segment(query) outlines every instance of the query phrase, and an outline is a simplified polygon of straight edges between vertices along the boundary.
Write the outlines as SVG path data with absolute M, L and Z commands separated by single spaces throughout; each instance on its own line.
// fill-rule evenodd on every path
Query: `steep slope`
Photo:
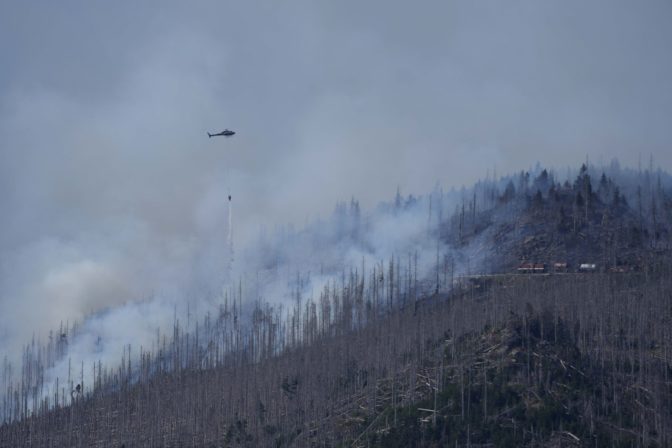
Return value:
M 511 179 L 502 194 L 492 201 L 492 206 L 478 213 L 470 204 L 466 210 L 456 214 L 443 230 L 447 242 L 457 249 L 464 248 L 467 258 L 476 258 L 475 266 L 480 266 L 484 272 L 511 272 L 523 263 L 545 263 L 547 270 L 554 270 L 555 263 L 566 264 L 560 271 L 576 271 L 582 263 L 596 264 L 597 270 L 639 270 L 665 256 L 669 256 L 672 245 L 670 229 L 672 208 L 662 187 L 657 198 L 646 198 L 652 205 L 643 213 L 640 199 L 639 213 L 631 207 L 617 185 L 603 173 L 598 188 L 594 192 L 588 170 L 584 165 L 573 182 L 556 183 L 545 169 L 533 181 L 519 180 L 519 189 L 515 188 Z M 655 207 L 657 202 L 661 202 L 660 211 Z M 526 172 L 521 178 L 530 177 Z
M 65 407 L 0 428 L 0 446 L 445 446 L 494 443 L 498 446 L 665 446 L 672 442 L 672 338 L 671 269 L 646 274 L 609 274 L 553 276 L 503 276 L 475 285 L 469 282 L 449 296 L 430 297 L 358 326 L 352 318 L 351 310 L 339 315 L 339 325 L 318 332 L 312 340 L 259 360 L 248 349 L 237 353 L 220 367 L 205 368 L 204 354 L 194 353 L 194 361 L 185 368 L 132 380 L 124 368 L 115 373 L 116 390 L 100 390 Z M 146 366 L 161 365 L 147 355 Z
M 594 192 L 588 168 L 582 167 L 573 183 L 558 183 L 546 170 L 476 185 L 473 189 L 445 194 L 438 190 L 425 197 L 398 197 L 369 214 L 361 214 L 357 201 L 339 205 L 332 218 L 261 240 L 253 250 L 239 257 L 250 271 L 215 300 L 215 305 L 201 320 L 175 314 L 172 328 L 159 328 L 148 344 L 124 345 L 120 365 L 70 361 L 70 344 L 88 340 L 97 351 L 102 340 L 91 326 L 60 329 L 47 345 L 27 344 L 18 381 L 10 364 L 4 363 L 0 446 L 266 446 L 411 445 L 496 443 L 510 446 L 577 443 L 602 446 L 669 443 L 670 428 L 671 278 L 670 235 L 672 208 L 669 192 L 660 184 L 643 195 L 637 186 L 637 208 L 605 174 Z M 524 262 L 543 263 L 552 274 L 555 261 L 569 264 L 559 275 L 517 275 L 517 267 Z M 576 273 L 579 263 L 596 263 L 593 275 Z M 445 212 L 451 203 L 456 209 L 450 217 Z

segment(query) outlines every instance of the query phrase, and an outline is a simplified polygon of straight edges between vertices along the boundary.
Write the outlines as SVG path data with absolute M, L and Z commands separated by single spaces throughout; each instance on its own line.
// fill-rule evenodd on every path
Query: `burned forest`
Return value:
M 262 230 L 257 238 L 234 252 L 232 240 L 220 241 L 221 257 L 206 258 L 216 280 L 198 284 L 177 300 L 163 298 L 159 293 L 64 323 L 46 334 L 38 334 L 4 358 L 0 372 L 0 446 L 79 447 L 254 447 L 258 446 L 373 447 L 444 446 L 663 447 L 672 445 L 672 177 L 660 168 L 630 169 L 613 162 L 605 167 L 588 164 L 562 171 L 536 166 L 512 175 L 490 176 L 467 188 L 444 190 L 440 185 L 424 196 L 403 195 L 399 189 L 392 198 L 366 211 L 356 198 L 337 204 L 332 214 L 297 228 L 290 225 Z M 135 317 L 143 330 L 117 329 L 118 321 Z

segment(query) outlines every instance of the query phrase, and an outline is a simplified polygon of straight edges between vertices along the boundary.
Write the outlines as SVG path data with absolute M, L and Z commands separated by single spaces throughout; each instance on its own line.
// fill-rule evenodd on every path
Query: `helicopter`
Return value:
M 207 134 L 209 138 L 217 136 L 222 136 L 229 137 L 235 135 L 235 132 L 227 129 L 225 129 L 225 130 L 219 133 L 216 133 L 212 134 L 208 132 Z

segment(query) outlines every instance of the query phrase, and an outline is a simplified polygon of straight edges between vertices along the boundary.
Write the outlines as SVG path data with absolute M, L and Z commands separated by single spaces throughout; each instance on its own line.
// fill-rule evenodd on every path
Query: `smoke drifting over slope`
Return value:
M 575 164 L 589 152 L 591 161 L 617 156 L 630 166 L 637 162 L 632 148 L 653 153 L 657 164 L 670 168 L 671 65 L 668 53 L 670 6 L 666 3 L 565 3 L 560 7 L 521 2 L 517 8 L 436 2 L 417 9 L 401 2 L 374 2 L 368 11 L 355 2 L 326 7 L 303 1 L 286 5 L 208 4 L 136 5 L 67 7 L 46 2 L 40 5 L 0 5 L 0 48 L 5 62 L 0 77 L 0 351 L 17 365 L 22 345 L 35 336 L 43 340 L 63 322 L 82 321 L 82 338 L 69 344 L 73 359 L 118 359 L 124 344 L 151 346 L 156 328 L 171 323 L 175 313 L 185 314 L 187 301 L 200 310 L 217 302 L 226 270 L 227 194 L 233 195 L 237 263 L 231 279 L 244 279 L 248 297 L 282 302 L 288 298 L 287 279 L 310 270 L 314 290 L 346 266 L 370 266 L 394 256 L 407 259 L 419 253 L 419 264 L 432 265 L 436 256 L 427 197 L 397 216 L 370 210 L 399 186 L 405 192 L 428 192 L 438 180 L 448 186 L 468 185 L 489 171 L 514 172 L 536 160 L 552 165 Z M 344 224 L 336 216 L 311 225 L 316 216 L 330 216 L 334 202 L 354 196 L 361 201 L 361 234 L 354 241 L 340 239 L 338 225 L 350 225 L 349 203 Z M 226 127 L 239 131 L 232 140 L 207 139 L 204 132 Z M 266 229 L 275 262 L 255 240 L 261 227 Z M 289 222 L 306 231 L 274 235 L 276 226 Z M 462 198 L 457 192 L 445 205 L 446 216 Z M 252 288 L 258 275 L 269 282 L 262 291 Z
M 69 320 L 82 319 L 86 314 L 134 300 L 143 300 L 162 289 L 168 290 L 189 286 L 197 256 L 201 256 L 211 244 L 216 244 L 221 227 L 225 227 L 226 203 L 214 201 L 213 196 L 222 197 L 225 190 L 221 167 L 225 152 L 191 148 L 194 137 L 170 129 L 198 128 L 208 114 L 208 97 L 214 86 L 188 64 L 183 68 L 171 67 L 171 53 L 151 55 L 151 61 L 127 74 L 126 85 L 118 97 L 110 100 L 101 108 L 48 92 L 26 92 L 9 98 L 10 119 L 3 121 L 3 162 L 0 167 L 3 186 L 0 200 L 5 210 L 1 235 L 2 261 L 0 300 L 1 328 L 15 350 L 19 339 L 28 340 L 33 332 L 45 336 L 45 331 Z M 192 44 L 181 48 L 173 46 L 173 50 L 187 58 Z M 186 114 L 197 109 L 201 115 Z
M 182 322 L 181 331 L 193 332 L 202 316 L 224 316 L 233 307 L 235 325 L 247 326 L 260 306 L 272 306 L 279 318 L 302 315 L 301 303 L 317 303 L 326 289 L 346 288 L 345 279 L 354 275 L 376 284 L 380 275 L 382 289 L 389 284 L 390 303 L 405 305 L 437 292 L 450 290 L 454 276 L 471 273 L 501 272 L 513 255 L 498 254 L 494 237 L 504 229 L 512 229 L 509 244 L 515 245 L 525 226 L 517 223 L 535 207 L 538 195 L 553 210 L 560 194 L 569 197 L 569 203 L 585 191 L 581 185 L 589 176 L 596 180 L 603 171 L 622 182 L 618 185 L 603 179 L 589 199 L 602 206 L 622 194 L 627 202 L 640 204 L 644 231 L 654 241 L 668 248 L 672 182 L 665 172 L 621 170 L 616 161 L 609 168 L 594 168 L 569 171 L 566 182 L 538 166 L 533 171 L 495 180 L 485 180 L 468 189 L 445 193 L 438 187 L 431 193 L 419 197 L 398 195 L 370 210 L 362 209 L 357 200 L 338 204 L 330 217 L 313 221 L 298 230 L 290 226 L 265 231 L 232 254 L 230 231 L 222 212 L 205 220 L 199 231 L 172 259 L 144 261 L 148 266 L 157 263 L 156 272 L 142 271 L 143 277 L 110 254 L 99 262 L 84 258 L 78 251 L 47 243 L 26 256 L 27 271 L 41 267 L 43 280 L 32 289 L 21 290 L 24 301 L 47 296 L 63 307 L 61 314 L 49 315 L 49 307 L 26 317 L 28 321 L 36 315 L 44 319 L 78 319 L 74 325 L 60 325 L 24 352 L 23 361 L 44 370 L 44 388 L 33 385 L 37 398 L 54 396 L 54 385 L 68 378 L 70 389 L 80 380 L 91 387 L 96 369 L 132 362 L 135 367 L 139 351 L 156 354 L 172 324 Z M 7 325 L 9 340 L 18 349 L 12 361 L 18 361 L 22 327 Z M 154 290 L 131 290 L 129 285 L 161 285 Z M 17 381 L 4 365 L 3 382 Z M 201 334 L 201 349 L 211 346 L 207 334 Z M 635 213 L 630 209 L 622 227 L 635 220 Z M 74 315 L 66 311 L 86 309 L 94 313 Z M 220 205 L 226 197 L 216 193 L 212 201 Z M 55 267 L 53 253 L 64 257 Z M 47 259 L 43 267 L 34 262 L 41 257 Z M 507 192 L 515 180 L 516 192 Z M 20 302 L 9 305 L 22 309 Z

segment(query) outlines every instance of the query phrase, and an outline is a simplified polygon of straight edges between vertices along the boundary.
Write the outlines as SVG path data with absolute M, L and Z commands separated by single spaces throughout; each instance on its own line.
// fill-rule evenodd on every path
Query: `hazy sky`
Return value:
M 396 1 L 155 1 L 63 1 L 2 1 L 0 9 L 0 314 L 17 311 L 18 303 L 36 304 L 30 297 L 54 297 L 67 305 L 46 311 L 49 322 L 71 315 L 71 306 L 82 311 L 143 294 L 164 279 L 181 275 L 180 261 L 223 223 L 226 194 L 234 195 L 237 236 L 256 232 L 259 226 L 330 213 L 336 200 L 358 197 L 367 205 L 392 196 L 399 185 L 404 193 L 426 193 L 437 181 L 448 187 L 470 183 L 496 168 L 501 174 L 525 169 L 537 161 L 560 168 L 578 165 L 588 155 L 595 164 L 618 156 L 622 165 L 636 165 L 640 154 L 668 170 L 672 168 L 672 4 L 668 1 Z M 233 139 L 207 139 L 206 132 L 226 128 L 239 132 Z M 0 333 L 12 333 L 0 320 Z
M 574 166 L 588 155 L 596 162 L 617 157 L 625 164 L 636 164 L 640 153 L 671 169 L 672 67 L 672 5 L 669 1 L 447 2 L 384 1 L 106 2 L 3 2 L 0 11 L 0 108 L 3 205 L 9 188 L 21 197 L 8 208 L 14 214 L 27 195 L 49 199 L 55 213 L 76 207 L 107 213 L 111 194 L 126 208 L 125 196 L 143 190 L 152 204 L 161 195 L 156 211 L 171 216 L 173 199 L 193 200 L 196 179 L 223 168 L 245 214 L 263 210 L 295 217 L 331 208 L 334 200 L 355 195 L 369 202 L 388 196 L 400 185 L 404 191 L 427 191 L 437 180 L 446 185 L 468 184 L 496 166 L 499 173 L 515 171 L 534 163 Z M 205 130 L 237 129 L 236 139 L 206 139 Z

